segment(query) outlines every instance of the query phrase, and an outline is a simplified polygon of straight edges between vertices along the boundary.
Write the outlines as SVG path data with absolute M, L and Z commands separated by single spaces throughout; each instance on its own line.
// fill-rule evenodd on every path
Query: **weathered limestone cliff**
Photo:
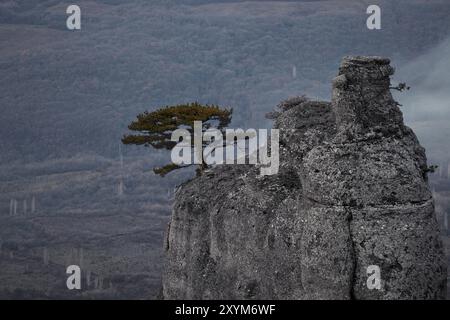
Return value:
M 275 121 L 275 127 L 280 129 L 280 169 L 277 175 L 260 177 L 258 168 L 244 165 L 219 166 L 181 186 L 177 193 L 166 243 L 167 263 L 163 281 L 163 297 L 168 299 L 445 299 L 446 279 L 446 263 L 435 217 L 433 200 L 427 185 L 427 166 L 425 153 L 411 129 L 404 125 L 402 115 L 390 92 L 390 75 L 394 74 L 388 59 L 376 57 L 345 57 L 333 84 L 332 103 L 292 100 Z M 368 289 L 368 266 L 379 266 L 381 273 L 381 289 Z

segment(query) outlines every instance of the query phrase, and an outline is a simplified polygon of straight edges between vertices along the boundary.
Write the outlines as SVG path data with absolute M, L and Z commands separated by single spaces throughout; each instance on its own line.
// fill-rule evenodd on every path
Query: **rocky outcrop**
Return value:
M 391 95 L 389 76 L 394 73 L 388 59 L 376 57 L 345 57 L 333 84 L 332 102 L 315 102 L 298 99 L 286 103 L 275 121 L 275 128 L 280 128 L 280 169 L 277 175 L 260 177 L 258 168 L 246 165 L 219 166 L 182 185 L 177 192 L 166 245 L 167 260 L 163 283 L 163 296 L 167 299 L 445 299 L 446 281 L 446 263 L 435 217 L 433 200 L 427 186 L 427 166 L 425 153 L 411 129 L 404 125 L 401 112 Z M 381 287 L 368 289 L 368 266 L 377 266 L 380 271 Z

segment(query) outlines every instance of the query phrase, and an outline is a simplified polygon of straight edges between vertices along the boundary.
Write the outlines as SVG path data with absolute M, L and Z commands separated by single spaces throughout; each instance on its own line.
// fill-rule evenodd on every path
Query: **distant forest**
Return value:
M 313 99 L 330 99 L 331 82 L 344 55 L 381 55 L 390 57 L 397 70 L 393 83 L 406 82 L 412 89 L 407 93 L 396 94 L 408 125 L 412 126 L 426 150 L 431 164 L 439 164 L 439 169 L 431 178 L 439 221 L 443 224 L 450 209 L 449 162 L 449 110 L 450 2 L 442 0 L 375 0 L 382 8 L 382 29 L 375 31 L 366 29 L 368 1 L 330 1 L 94 0 L 0 0 L 0 235 L 0 298 L 155 298 L 160 291 L 164 235 L 170 215 L 176 186 L 194 175 L 191 169 L 178 170 L 162 178 L 153 174 L 151 168 L 168 163 L 169 152 L 120 145 L 127 126 L 139 113 L 159 107 L 196 101 L 234 108 L 231 128 L 266 128 L 273 124 L 263 116 L 282 100 L 304 94 Z M 65 285 L 67 264 L 83 262 L 83 279 L 91 278 L 80 293 L 69 292 Z M 66 7 L 74 2 L 81 7 L 81 31 L 66 30 Z

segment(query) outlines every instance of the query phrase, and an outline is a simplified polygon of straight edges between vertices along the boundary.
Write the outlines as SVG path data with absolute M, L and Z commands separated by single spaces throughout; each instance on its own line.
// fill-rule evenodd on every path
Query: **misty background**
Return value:
M 336 74 L 341 58 L 346 55 L 380 55 L 389 57 L 396 68 L 393 83 L 405 82 L 412 87 L 410 91 L 394 94 L 402 107 L 406 123 L 412 128 L 427 151 L 429 163 L 439 165 L 438 171 L 430 176 L 444 241 L 448 243 L 447 230 L 450 207 L 450 141 L 450 2 L 445 0 L 362 1 L 352 0 L 276 1 L 162 0 L 158 1 L 92 0 L 88 1 L 34 0 L 2 0 L 0 4 L 0 225 L 0 298 L 127 298 L 148 299 L 158 297 L 163 263 L 163 237 L 170 213 L 174 187 L 193 175 L 191 170 L 173 172 L 164 178 L 153 175 L 151 168 L 170 162 L 170 153 L 141 147 L 121 146 L 120 140 L 137 114 L 160 106 L 195 101 L 235 108 L 231 127 L 266 128 L 272 123 L 263 116 L 282 100 L 304 94 L 313 99 L 331 99 L 331 80 Z M 70 264 L 79 264 L 83 270 L 82 290 L 67 291 L 65 268 Z M 66 7 L 75 3 L 81 7 L 81 31 L 71 31 L 66 28 Z M 366 8 L 377 3 L 382 9 L 381 30 L 368 30 Z

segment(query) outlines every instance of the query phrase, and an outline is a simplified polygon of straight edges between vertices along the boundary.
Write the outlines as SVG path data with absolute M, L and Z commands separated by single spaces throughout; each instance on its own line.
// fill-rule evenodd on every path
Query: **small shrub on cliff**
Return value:
M 391 86 L 390 89 L 396 90 L 402 92 L 406 90 L 410 90 L 410 87 L 405 83 L 400 83 L 396 86 Z
M 281 113 L 290 109 L 296 106 L 304 103 L 310 100 L 305 96 L 307 95 L 301 95 L 303 96 L 298 96 L 290 98 L 279 103 L 276 107 L 274 111 L 268 113 L 264 116 L 268 119 L 276 119 Z
M 436 172 L 436 170 L 440 167 L 437 165 L 430 165 L 429 167 L 425 169 L 425 173 L 432 173 Z

